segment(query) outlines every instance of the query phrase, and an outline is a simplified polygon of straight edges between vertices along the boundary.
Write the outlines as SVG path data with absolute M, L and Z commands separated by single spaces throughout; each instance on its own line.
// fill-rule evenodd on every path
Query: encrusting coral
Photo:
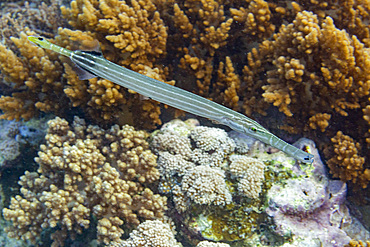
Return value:
M 133 230 L 130 234 L 128 239 L 110 243 L 108 247 L 178 247 L 183 246 L 176 241 L 173 231 L 168 223 L 164 223 L 158 220 L 146 220 L 138 226 L 136 230 Z M 230 245 L 223 243 L 217 243 L 206 241 L 200 241 L 195 247 L 229 247 Z
M 294 133 L 310 135 L 325 152 L 331 174 L 359 188 L 366 188 L 370 180 L 368 147 L 370 142 L 369 122 L 370 55 L 369 3 L 365 1 L 271 1 L 267 0 L 241 1 L 190 0 L 182 1 L 162 1 L 76 0 L 61 8 L 62 16 L 55 9 L 43 7 L 39 12 L 26 4 L 24 10 L 9 11 L 15 15 L 4 14 L 1 18 L 3 28 L 0 61 L 1 77 L 6 80 L 0 86 L 4 94 L 0 100 L 3 119 L 29 119 L 40 111 L 51 112 L 64 116 L 74 106 L 90 119 L 105 125 L 130 121 L 145 128 L 151 128 L 161 123 L 160 113 L 164 110 L 158 102 L 144 99 L 139 95 L 103 79 L 79 80 L 67 59 L 29 44 L 25 36 L 32 32 L 20 33 L 28 26 L 57 44 L 75 50 L 74 41 L 82 42 L 78 49 L 94 49 L 94 39 L 98 40 L 105 57 L 111 61 L 162 81 L 181 87 L 251 116 L 257 113 L 256 117 L 273 112 L 269 107 L 274 106 L 282 112 L 277 118 L 283 122 L 283 126 L 265 125 L 269 128 L 279 128 Z M 236 227 L 212 238 L 232 240 L 243 238 L 257 226 L 259 197 L 267 188 L 262 175 L 263 163 L 247 172 L 254 173 L 255 180 L 239 175 L 237 165 L 229 156 L 233 153 L 246 157 L 234 140 L 222 130 L 208 127 L 186 128 L 179 134 L 177 130 L 159 132 L 154 135 L 152 144 L 159 157 L 159 169 L 154 169 L 155 159 L 146 148 L 123 149 L 130 141 L 122 143 L 117 135 L 83 124 L 60 124 L 61 129 L 48 135 L 48 142 L 37 159 L 40 166 L 39 173 L 26 173 L 20 182 L 23 195 L 13 199 L 10 209 L 4 210 L 16 227 L 8 234 L 34 240 L 43 228 L 55 227 L 58 231 L 52 236 L 56 243 L 62 243 L 67 232 L 73 235 L 92 225 L 90 215 L 96 216 L 99 240 L 106 242 L 118 239 L 122 234 L 121 224 L 137 225 L 146 219 L 160 218 L 165 207 L 164 198 L 154 194 L 146 185 L 159 180 L 160 190 L 171 195 L 178 212 L 186 214 L 204 202 L 217 211 L 206 219 Z M 203 168 L 213 173 L 220 183 L 204 199 L 197 196 L 204 188 L 197 185 L 189 171 L 201 179 Z M 102 198 L 113 206 L 107 209 L 107 204 L 99 204 L 97 198 Z M 142 154 L 144 161 L 137 166 L 137 153 Z M 233 198 L 242 198 L 243 203 L 235 205 Z M 132 132 L 113 127 L 112 132 Z M 242 222 L 243 231 L 239 231 L 235 222 Z M 66 29 L 65 19 L 75 30 Z M 41 216 L 35 219 L 30 210 Z M 222 200 L 212 200 L 222 194 Z M 253 223 L 243 222 L 246 218 Z M 135 141 L 144 139 L 134 137 Z
M 161 132 L 156 133 L 151 140 L 151 146 L 158 155 L 158 169 L 160 172 L 160 190 L 165 193 L 174 193 L 175 197 L 176 207 L 179 211 L 186 211 L 190 201 L 202 205 L 225 205 L 231 202 L 231 195 L 225 182 L 225 172 L 219 168 L 225 165 L 225 157 L 233 151 L 235 147 L 234 141 L 228 137 L 224 130 L 202 126 L 197 126 L 199 123 L 190 119 L 185 122 L 179 120 L 175 120 L 164 125 Z
M 259 160 L 254 158 L 249 157 L 244 155 L 231 155 L 230 158 L 230 166 L 229 164 L 231 174 L 239 179 L 238 186 L 238 191 L 243 195 L 247 196 L 248 198 L 252 198 L 257 199 L 262 189 L 262 184 L 265 178 L 264 173 L 265 164 Z
M 160 181 L 159 188 L 162 193 L 171 195 L 177 212 L 181 213 L 193 230 L 201 232 L 205 238 L 217 241 L 225 239 L 230 241 L 242 239 L 245 234 L 251 234 L 260 215 L 258 209 L 261 201 L 259 196 L 264 182 L 264 170 L 265 166 L 262 161 L 247 156 L 245 150 L 236 148 L 240 143 L 236 144 L 237 138 L 233 139 L 228 133 L 221 129 L 203 126 L 199 126 L 199 122 L 189 119 L 184 122 L 179 120 L 173 120 L 163 125 L 162 129 L 153 133 L 150 142 L 151 147 L 158 155 L 158 169 L 160 173 Z M 232 198 L 238 198 L 236 203 Z M 201 227 L 204 223 L 208 226 Z M 221 227 L 225 224 L 229 227 Z M 243 211 L 250 207 L 247 212 Z M 205 230 L 210 227 L 213 229 Z
M 187 197 L 196 203 L 202 205 L 212 205 L 210 204 L 219 205 L 225 205 L 231 203 L 231 194 L 228 189 L 225 180 L 225 173 L 219 168 L 212 168 L 205 165 L 200 165 L 202 166 L 197 166 L 188 171 L 183 177 L 181 184 L 181 189 L 185 195 Z
M 43 229 L 52 228 L 54 232 L 51 237 L 54 241 L 53 246 L 62 246 L 66 237 L 74 238 L 84 230 L 90 227 L 93 221 L 92 216 L 97 219 L 97 232 L 98 240 L 105 243 L 119 239 L 123 233 L 122 224 L 136 226 L 144 219 L 155 219 L 162 218 L 166 207 L 166 198 L 152 192 L 147 186 L 159 179 L 159 173 L 156 167 L 156 156 L 148 150 L 148 144 L 145 139 L 149 135 L 143 131 L 136 131 L 128 125 L 120 127 L 116 125 L 107 131 L 92 125 L 87 126 L 83 120 L 76 117 L 73 124 L 69 125 L 67 121 L 59 118 L 49 121 L 49 127 L 45 145 L 41 145 L 41 150 L 35 160 L 39 165 L 37 172 L 26 172 L 19 182 L 22 194 L 12 198 L 9 208 L 3 208 L 4 218 L 12 222 L 12 226 L 6 229 L 10 237 L 18 238 L 35 242 Z
M 203 241 L 199 243 L 198 243 L 196 247 L 228 247 L 231 245 L 224 243 L 216 243 L 208 241 Z
M 160 191 L 169 195 L 170 204 L 174 209 L 168 211 L 169 216 L 175 218 L 177 225 L 181 225 L 182 234 L 188 235 L 188 231 L 200 235 L 205 239 L 217 242 L 229 241 L 239 246 L 251 246 L 267 236 L 258 234 L 262 229 L 276 235 L 270 241 L 292 242 L 291 246 L 297 246 L 301 242 L 321 243 L 326 246 L 336 246 L 335 243 L 346 244 L 352 238 L 366 238 L 370 234 L 355 218 L 351 217 L 344 203 L 347 190 L 346 184 L 341 181 L 328 179 L 326 170 L 312 141 L 304 138 L 294 144 L 299 148 L 307 148 L 315 157 L 313 165 L 303 165 L 295 162 L 293 158 L 287 156 L 282 152 L 274 152 L 259 142 L 233 131 L 227 132 L 217 128 L 201 126 L 196 121 L 189 119 L 185 121 L 173 120 L 165 124 L 151 135 L 150 144 L 153 150 L 158 156 L 158 169 L 160 173 Z M 268 230 L 263 227 L 267 214 L 275 225 Z M 219 149 L 223 150 L 223 158 L 209 159 L 214 153 L 219 153 Z M 331 242 L 334 235 L 337 242 Z
M 108 246 L 113 247 L 178 247 L 183 246 L 177 242 L 171 229 L 169 224 L 161 222 L 160 220 L 146 220 L 137 227 L 137 229 L 132 231 L 128 239 L 123 241 L 119 241 L 115 243 L 112 243 Z

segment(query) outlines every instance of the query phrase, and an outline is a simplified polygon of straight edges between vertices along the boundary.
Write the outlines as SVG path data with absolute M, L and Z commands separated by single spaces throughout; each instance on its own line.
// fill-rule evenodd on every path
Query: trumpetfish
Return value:
M 282 140 L 270 132 L 257 122 L 249 118 L 242 114 L 210 100 L 185 90 L 165 83 L 133 71 L 111 62 L 104 58 L 100 51 L 84 51 L 80 50 L 72 51 L 54 44 L 42 37 L 30 36 L 27 38 L 33 43 L 42 48 L 51 50 L 65 56 L 69 57 L 74 64 L 83 71 L 83 75 L 80 75 L 80 79 L 89 79 L 97 76 L 108 80 L 121 86 L 132 90 L 146 97 L 193 114 L 199 116 L 206 118 L 227 126 L 236 131 L 247 135 L 259 140 L 280 150 L 300 161 L 306 163 L 312 163 L 314 156 Z

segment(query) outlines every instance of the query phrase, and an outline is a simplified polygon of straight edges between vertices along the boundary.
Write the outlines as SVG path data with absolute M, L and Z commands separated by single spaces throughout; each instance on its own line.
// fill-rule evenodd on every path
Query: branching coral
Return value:
M 48 37 L 52 37 L 59 26 L 66 24 L 66 21 L 61 17 L 59 8 L 60 4 L 59 0 L 56 1 L 52 1 L 49 5 L 43 2 L 40 3 L 37 7 L 33 4 L 26 1 L 18 4 L 4 4 L 4 8 L 0 9 L 1 14 L 0 21 L 0 27 L 2 31 L 0 34 L 0 37 L 3 43 L 13 50 L 16 50 L 16 46 L 11 42 L 10 37 L 17 37 L 19 34 L 21 32 L 28 28 L 35 31 L 39 32 L 44 36 Z
M 355 36 L 351 36 L 344 30 L 339 30 L 331 17 L 322 18 L 310 12 L 303 11 L 298 13 L 291 24 L 281 26 L 279 32 L 274 35 L 272 41 L 265 41 L 260 44 L 258 50 L 253 50 L 248 56 L 250 66 L 245 66 L 244 71 L 247 82 L 257 78 L 262 72 L 268 74 L 264 82 L 259 79 L 259 85 L 266 84 L 261 88 L 265 91 L 262 95 L 265 101 L 271 103 L 287 116 L 286 123 L 282 128 L 295 133 L 302 131 L 309 131 L 318 129 L 322 132 L 329 130 L 328 135 L 334 135 L 336 131 L 330 128 L 351 128 L 351 136 L 364 137 L 364 128 L 355 128 L 351 127 L 353 123 L 352 118 L 356 116 L 356 110 L 362 108 L 367 102 L 370 86 L 369 68 L 370 54 L 364 44 Z M 260 71 L 255 65 L 258 64 L 266 67 L 271 62 L 274 68 Z M 251 107 L 246 105 L 246 113 L 250 112 Z M 334 127 L 330 122 L 341 122 Z M 245 104 L 250 104 L 251 100 L 246 98 Z M 360 182 L 361 187 L 366 186 Z M 360 120 L 359 124 L 365 123 Z M 343 122 L 343 117 L 347 117 Z
M 62 67 L 56 59 L 56 55 L 48 52 L 31 44 L 27 38 L 27 34 L 22 32 L 19 38 L 10 38 L 18 48 L 23 58 L 18 57 L 14 52 L 6 48 L 4 45 L 0 44 L 0 68 L 8 85 L 15 89 L 11 96 L 2 96 L 0 99 L 0 108 L 4 113 L 1 118 L 10 120 L 14 119 L 19 120 L 22 118 L 27 120 L 34 116 L 39 111 L 52 112 L 60 112 L 66 110 L 61 107 L 67 104 L 66 98 L 63 94 Z M 57 97 L 59 104 L 54 103 Z M 34 34 L 29 31 L 28 35 Z
M 348 243 L 350 244 L 345 245 L 345 247 L 366 247 L 370 246 L 370 242 L 368 241 L 364 242 L 360 240 L 361 241 L 352 240 Z
M 9 82 L 27 81 L 31 77 L 35 77 L 39 80 L 27 82 L 33 86 L 31 93 L 27 87 L 23 88 L 24 93 L 17 92 L 11 97 L 3 97 L 1 106 L 9 118 L 29 118 L 36 115 L 38 109 L 45 111 L 51 111 L 60 115 L 61 109 L 54 109 L 59 105 L 69 106 L 68 98 L 72 103 L 70 105 L 82 107 L 91 117 L 97 121 L 103 120 L 107 122 L 131 122 L 128 114 L 124 115 L 120 112 L 128 112 L 129 107 L 140 114 L 132 115 L 137 122 L 148 128 L 161 123 L 159 118 L 160 112 L 159 103 L 154 101 L 145 101 L 138 95 L 129 94 L 127 89 L 120 89 L 120 87 L 102 79 L 92 79 L 89 85 L 84 81 L 78 80 L 75 74 L 66 63 L 64 72 L 60 65 L 51 70 L 46 66 L 39 68 L 46 60 L 36 60 L 30 61 L 30 56 L 36 54 L 35 50 L 40 48 L 33 47 L 32 51 L 28 48 L 29 53 L 19 52 L 23 56 L 22 60 L 14 55 L 11 50 L 7 50 L 2 46 L 3 59 L 21 60 L 22 68 L 16 60 L 8 65 L 14 67 L 21 73 L 27 73 L 27 77 L 17 78 L 10 78 L 6 73 L 11 73 L 3 60 L 1 66 Z M 86 40 L 96 39 L 100 40 L 104 54 L 108 59 L 154 78 L 165 81 L 168 70 L 160 65 L 154 65 L 154 61 L 166 53 L 166 44 L 167 36 L 166 27 L 155 8 L 154 4 L 149 1 L 145 4 L 133 2 L 131 6 L 118 1 L 103 1 L 96 3 L 82 2 L 73 2 L 70 10 L 62 6 L 62 11 L 72 24 L 86 32 L 60 29 L 55 41 L 64 47 L 73 48 L 71 40 L 83 42 L 83 49 L 86 49 Z M 33 46 L 27 40 L 23 39 L 17 45 L 19 49 Z M 44 74 L 48 76 L 48 82 L 43 84 L 44 77 L 38 78 L 37 74 Z M 62 64 L 56 59 L 58 55 L 50 53 L 54 56 L 50 60 L 54 63 Z M 63 104 L 55 104 L 50 98 L 63 100 Z M 43 101 L 36 106 L 37 109 L 32 109 L 34 103 L 38 102 L 39 97 Z M 49 85 L 48 88 L 42 88 L 36 84 Z M 38 56 L 45 56 L 39 51 Z M 13 86 L 11 91 L 17 91 Z M 90 45 L 87 49 L 93 49 Z M 174 80 L 168 83 L 174 84 Z M 56 88 L 50 88 L 51 84 Z
M 275 26 L 271 23 L 271 19 L 272 15 L 269 6 L 267 2 L 262 0 L 258 0 L 254 1 L 250 1 L 250 4 L 247 9 L 242 7 L 239 9 L 235 9 L 231 8 L 230 12 L 233 17 L 234 21 L 243 26 L 243 32 L 250 36 L 254 38 L 257 37 L 258 39 L 269 38 L 275 30 Z
M 12 221 L 13 226 L 7 229 L 9 236 L 35 242 L 43 229 L 51 228 L 55 231 L 52 236 L 54 242 L 53 246 L 63 245 L 63 242 L 68 235 L 73 238 L 85 229 L 90 227 L 93 215 L 97 220 L 98 240 L 107 243 L 112 240 L 118 240 L 124 232 L 120 227 L 123 223 L 137 225 L 144 219 L 154 219 L 163 217 L 163 213 L 166 208 L 166 198 L 154 193 L 146 186 L 159 178 L 159 174 L 156 168 L 156 157 L 148 149 L 148 144 L 145 140 L 147 134 L 142 131 L 136 131 L 130 126 L 114 126 L 108 130 L 104 130 L 96 126 L 87 126 L 82 119 L 76 118 L 72 126 L 59 117 L 49 122 L 49 129 L 46 138 L 47 144 L 42 146 L 38 156 L 35 160 L 39 165 L 38 172 L 26 172 L 20 181 L 22 196 L 18 195 L 11 200 L 11 205 L 3 210 L 3 214 L 6 219 Z
M 279 33 L 274 36 L 274 41 L 265 44 L 272 46 L 269 50 L 275 50 L 271 60 L 277 69 L 268 72 L 268 84 L 262 88 L 266 91 L 263 96 L 267 101 L 272 103 L 288 116 L 298 112 L 298 107 L 302 112 L 302 106 L 308 109 L 302 114 L 310 114 L 310 112 L 335 111 L 344 116 L 348 115 L 347 109 L 360 108 L 359 100 L 368 94 L 370 82 L 366 72 L 368 68 L 368 55 L 363 45 L 354 37 L 350 37 L 343 31 L 336 29 L 331 18 L 327 17 L 320 28 L 317 17 L 309 12 L 298 13 L 293 23 L 286 26 L 282 26 Z M 312 56 L 322 50 L 331 52 L 316 57 Z M 356 73 L 360 70 L 366 73 Z M 335 97 L 328 97 L 328 95 L 335 95 Z
M 155 61 L 166 54 L 167 29 L 154 5 L 151 1 L 139 2 L 133 1 L 129 4 L 122 1 L 79 1 L 71 1 L 71 8 L 61 7 L 62 13 L 69 21 L 72 26 L 99 40 L 103 51 L 106 58 L 121 65 L 126 66 L 138 72 L 162 81 L 166 81 L 167 70 Z M 159 118 L 160 110 L 158 102 L 150 100 L 143 101 L 139 95 L 131 95 L 126 92 L 135 92 L 121 88 L 103 79 L 92 80 L 88 89 L 91 98 L 87 104 L 92 108 L 90 113 L 96 117 L 101 117 L 96 113 L 96 109 L 102 112 L 104 121 L 122 121 L 120 112 L 123 110 L 122 103 L 139 113 L 133 115 L 137 122 L 148 128 L 161 123 Z M 82 82 L 72 84 L 71 89 L 79 88 Z M 65 30 L 69 34 L 76 36 L 73 31 Z M 170 81 L 169 84 L 174 84 L 174 81 Z M 76 101 L 73 97 L 71 101 Z
M 343 181 L 349 181 L 362 187 L 365 189 L 370 180 L 370 169 L 363 167 L 365 159 L 359 155 L 359 150 L 361 149 L 361 145 L 350 137 L 346 135 L 345 136 L 342 132 L 338 132 L 335 137 L 332 138 L 334 157 L 330 158 L 327 163 L 330 169 L 330 173 L 335 177 L 339 178 Z

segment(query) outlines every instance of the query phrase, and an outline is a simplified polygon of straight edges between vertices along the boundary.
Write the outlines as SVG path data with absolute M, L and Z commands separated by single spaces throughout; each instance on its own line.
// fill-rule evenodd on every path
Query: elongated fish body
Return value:
M 266 129 L 255 121 L 247 117 L 242 114 L 200 96 L 179 88 L 151 78 L 133 71 L 111 62 L 105 59 L 100 52 L 92 51 L 71 51 L 51 43 L 40 37 L 28 36 L 30 41 L 43 48 L 52 50 L 68 57 L 79 67 L 83 69 L 88 75 L 84 78 L 91 78 L 97 76 L 113 82 L 121 86 L 132 90 L 142 95 L 168 105 L 196 115 L 210 119 L 225 125 L 238 132 L 246 134 L 281 150 L 302 162 L 309 163 L 313 163 L 313 155 L 295 147 L 287 143 L 271 133 Z

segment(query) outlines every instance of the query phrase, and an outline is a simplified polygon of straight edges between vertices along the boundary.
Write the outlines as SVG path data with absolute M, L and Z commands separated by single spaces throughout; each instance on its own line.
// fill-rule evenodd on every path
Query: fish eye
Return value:
M 40 41 L 41 41 L 45 40 L 41 37 L 38 37 L 39 42 Z
M 255 132 L 258 130 L 254 127 L 251 127 L 251 129 L 254 133 Z

